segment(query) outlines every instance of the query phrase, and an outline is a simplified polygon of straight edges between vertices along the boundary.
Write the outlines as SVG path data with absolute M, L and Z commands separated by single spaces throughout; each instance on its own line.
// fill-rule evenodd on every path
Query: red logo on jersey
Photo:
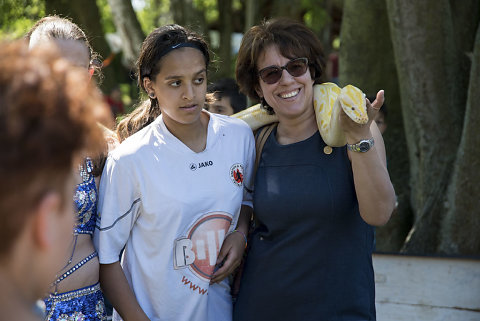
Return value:
M 217 257 L 224 240 L 226 234 L 232 222 L 232 217 L 226 213 L 218 212 L 208 214 L 200 219 L 191 227 L 187 233 L 187 237 L 176 239 L 174 247 L 174 269 L 189 268 L 195 275 L 208 282 L 213 274 L 216 263 Z
M 234 164 L 230 169 L 230 176 L 232 180 L 236 185 L 241 186 L 243 185 L 244 176 L 244 172 L 243 167 L 241 164 Z

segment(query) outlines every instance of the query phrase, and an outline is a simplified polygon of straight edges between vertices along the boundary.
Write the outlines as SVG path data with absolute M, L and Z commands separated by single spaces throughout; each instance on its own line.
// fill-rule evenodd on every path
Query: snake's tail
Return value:
M 255 130 L 261 127 L 274 122 L 278 121 L 278 117 L 274 114 L 272 115 L 268 113 L 265 109 L 261 108 L 260 104 L 257 104 L 231 116 L 237 118 L 241 119 L 247 123 L 252 130 Z

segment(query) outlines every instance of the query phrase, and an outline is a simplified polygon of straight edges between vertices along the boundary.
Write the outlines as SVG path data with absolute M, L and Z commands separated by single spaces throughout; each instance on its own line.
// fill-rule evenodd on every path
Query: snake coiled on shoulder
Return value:
M 346 143 L 346 138 L 339 121 L 341 108 L 354 122 L 360 124 L 367 124 L 368 118 L 365 98 L 365 94 L 359 89 L 352 85 L 348 85 L 342 88 L 333 83 L 328 82 L 313 86 L 313 94 L 315 115 L 320 134 L 325 143 L 329 146 L 334 147 L 344 146 Z M 258 104 L 233 115 L 232 116 L 243 120 L 254 130 L 271 123 L 278 121 L 277 115 L 270 114 Z

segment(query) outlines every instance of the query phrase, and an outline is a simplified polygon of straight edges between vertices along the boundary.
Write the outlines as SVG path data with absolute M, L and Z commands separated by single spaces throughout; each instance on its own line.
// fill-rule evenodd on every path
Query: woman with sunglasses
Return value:
M 367 101 L 370 122 L 363 126 L 356 124 L 343 113 L 340 121 L 350 145 L 329 150 L 319 134 L 313 108 L 313 86 L 322 82 L 324 74 L 324 58 L 320 42 L 313 32 L 300 23 L 282 19 L 265 22 L 252 28 L 244 35 L 237 59 L 236 74 L 241 91 L 253 99 L 261 100 L 263 106 L 278 116 L 278 124 L 268 137 L 263 148 L 255 180 L 254 199 L 255 227 L 252 233 L 234 312 L 234 320 L 375 320 L 374 278 L 371 255 L 373 250 L 374 226 L 386 224 L 395 204 L 394 191 L 386 168 L 384 145 L 376 124 L 372 120 L 383 102 L 383 91 L 379 92 L 372 105 Z M 356 148 L 360 142 L 369 142 L 368 148 L 361 149 Z
M 97 184 L 103 168 L 104 155 L 94 159 L 87 157 L 80 166 L 76 189 L 73 198 L 76 208 L 77 219 L 73 232 L 73 237 L 68 255 L 65 259 L 63 270 L 58 271 L 56 278 L 52 282 L 49 296 L 44 299 L 46 314 L 46 320 L 106 320 L 106 312 L 103 295 L 99 283 L 99 268 L 98 255 L 94 248 L 92 239 L 97 217 Z M 57 49 L 59 53 L 73 65 L 82 68 L 92 76 L 96 67 L 91 63 L 97 58 L 83 30 L 70 20 L 56 16 L 47 16 L 38 21 L 26 36 L 30 48 L 49 42 Z M 101 125 L 107 143 L 113 148 L 116 140 L 116 135 L 105 127 Z

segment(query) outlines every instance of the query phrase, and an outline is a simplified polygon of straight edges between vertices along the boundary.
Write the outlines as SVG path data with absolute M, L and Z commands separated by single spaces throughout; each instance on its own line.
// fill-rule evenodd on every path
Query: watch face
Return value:
M 359 150 L 362 152 L 365 152 L 369 150 L 370 149 L 370 145 L 368 141 L 362 141 L 359 146 Z

